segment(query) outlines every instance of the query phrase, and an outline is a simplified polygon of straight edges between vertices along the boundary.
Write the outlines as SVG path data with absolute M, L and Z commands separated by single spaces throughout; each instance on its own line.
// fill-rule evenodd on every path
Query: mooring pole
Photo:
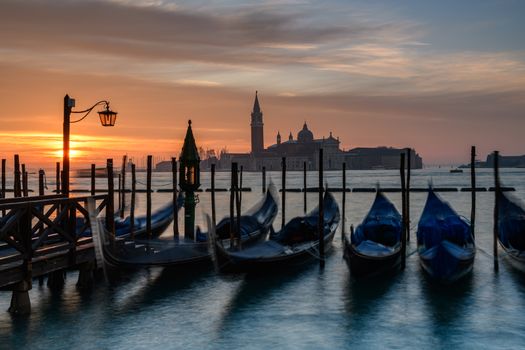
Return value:
M 171 161 L 172 163 L 172 173 L 173 195 L 173 216 L 174 220 L 173 227 L 173 231 L 174 239 L 177 240 L 179 239 L 179 230 L 178 225 L 179 227 L 178 218 L 177 197 L 178 197 L 177 182 L 177 161 L 175 157 L 172 157 Z
M 347 163 L 343 162 L 342 167 L 343 167 L 342 172 L 342 221 L 341 234 L 343 238 L 345 234 L 345 228 L 346 198 L 346 164 Z
M 126 183 L 126 171 L 127 155 L 124 155 L 123 158 L 121 173 L 122 177 L 121 190 L 120 194 L 121 198 L 121 210 L 120 214 L 121 218 L 124 218 L 125 207 L 125 203 Z
M 39 196 L 43 196 L 45 195 L 44 186 L 44 170 L 42 169 L 40 169 L 38 175 L 38 180 Z
M 115 237 L 114 213 L 114 189 L 113 166 L 113 159 L 107 159 L 107 169 L 108 191 L 108 201 L 106 207 L 106 225 L 111 234 Z
M 27 181 L 26 183 L 27 176 L 26 167 L 24 163 L 22 163 L 21 166 L 22 183 L 21 187 L 22 189 L 22 193 L 23 197 L 27 197 L 28 196 Z
M 406 194 L 407 192 L 405 182 L 405 153 L 400 153 L 400 171 L 401 183 L 402 205 L 402 219 L 401 242 L 401 268 L 404 269 L 406 265 L 406 252 L 407 232 L 406 228 L 407 222 L 407 215 Z
M 406 238 L 407 242 L 410 242 L 410 188 L 411 166 L 411 148 L 407 148 L 407 166 L 406 187 L 406 228 L 405 226 L 406 232 Z
M 476 201 L 476 182 L 475 167 L 476 147 L 472 145 L 471 150 L 471 190 L 472 188 L 471 195 L 471 230 L 472 236 L 474 239 L 475 235 L 475 223 Z
M 305 215 L 307 211 L 307 164 L 305 160 L 303 163 L 303 206 L 303 211 Z
M 22 196 L 20 182 L 20 170 L 19 155 L 15 153 L 14 158 L 14 197 L 20 197 Z
M 323 150 L 321 147 L 319 150 L 319 216 L 318 220 L 319 220 L 318 224 L 319 238 L 319 255 L 320 267 L 324 268 L 325 264 L 324 244 L 324 221 L 323 192 L 323 169 L 324 165 L 323 156 Z
M 239 187 L 239 205 L 242 209 L 242 200 L 243 182 L 243 167 L 241 164 L 240 169 Z
M 119 216 L 123 217 L 123 215 L 122 210 L 123 212 L 122 205 L 122 190 L 121 186 L 122 182 L 122 177 L 120 172 L 118 175 L 118 191 L 117 189 L 118 195 L 118 204 Z
M 95 164 L 91 164 L 90 175 L 90 193 L 93 197 L 95 195 L 96 191 L 96 171 Z
M 152 233 L 151 230 L 151 193 L 152 171 L 152 156 L 148 154 L 147 159 L 147 190 L 146 188 L 147 194 L 147 233 L 148 239 L 151 238 Z
M 495 188 L 494 192 L 495 194 L 494 217 L 493 240 L 494 268 L 497 272 L 499 268 L 498 255 L 498 248 L 497 243 L 499 235 L 499 202 L 498 197 L 501 193 L 499 175 L 499 152 L 494 150 L 494 172 Z
M 131 176 L 132 174 L 131 184 L 132 188 L 131 189 L 131 194 L 130 213 L 130 230 L 131 238 L 134 239 L 134 232 L 135 216 L 135 212 L 136 190 L 136 166 L 133 162 L 131 165 Z
M 1 186 L 0 197 L 2 198 L 6 198 L 6 159 L 2 159 L 1 164 Z M 5 216 L 5 211 L 3 208 L 2 212 L 2 216 Z
M 233 162 L 231 164 L 231 175 L 230 196 L 230 247 L 233 248 L 234 244 L 235 233 L 234 226 L 234 194 L 235 188 L 234 179 L 234 175 L 237 171 L 237 163 Z
M 240 200 L 239 179 L 239 173 L 238 169 L 236 169 L 235 176 L 235 192 L 236 214 L 236 221 L 237 243 L 237 249 L 241 249 L 241 205 Z
M 282 201 L 282 223 L 281 228 L 284 228 L 285 224 L 286 204 L 286 157 L 282 157 L 282 197 L 281 195 Z
M 266 168 L 264 165 L 262 168 L 262 193 L 264 194 L 266 191 Z
M 61 192 L 61 188 L 60 184 L 61 180 L 61 175 L 60 162 L 56 162 L 56 194 L 60 194 Z
M 216 211 L 215 192 L 215 164 L 211 164 L 211 195 L 212 215 L 212 222 L 214 228 L 216 225 Z

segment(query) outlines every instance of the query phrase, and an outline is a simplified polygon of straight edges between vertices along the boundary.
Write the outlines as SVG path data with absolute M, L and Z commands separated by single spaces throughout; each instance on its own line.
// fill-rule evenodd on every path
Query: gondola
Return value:
M 420 262 L 423 268 L 433 280 L 446 284 L 451 283 L 465 276 L 472 270 L 475 254 L 475 243 L 472 234 L 470 224 L 466 219 L 460 216 L 453 210 L 449 204 L 436 195 L 431 188 L 428 194 L 427 200 L 418 224 L 417 235 L 418 252 L 420 257 Z
M 498 234 L 497 238 L 500 245 L 506 253 L 505 255 L 510 264 L 517 269 L 525 273 L 525 211 L 522 206 L 518 204 L 518 202 L 508 197 L 508 195 L 500 191 L 497 195 L 498 205 L 499 205 L 498 214 Z
M 171 201 L 151 214 L 151 237 L 159 237 L 167 228 L 173 220 L 173 203 Z M 129 216 L 123 219 L 118 216 L 118 214 L 115 214 L 115 236 L 118 238 L 127 238 L 131 236 L 131 220 Z M 134 218 L 133 235 L 137 238 L 146 238 L 147 234 L 147 218 L 145 214 Z M 81 230 L 85 224 L 85 220 L 82 218 L 77 218 L 77 231 L 82 232 L 81 236 L 86 237 L 91 235 L 91 230 L 89 227 L 85 230 Z M 184 198 L 181 192 L 177 198 L 176 204 L 177 208 L 177 213 L 182 207 L 184 202 Z
M 299 266 L 318 257 L 319 235 L 318 237 L 319 208 L 317 207 L 305 216 L 293 218 L 278 232 L 272 232 L 268 240 L 237 249 L 233 247 L 225 247 L 219 240 L 216 245 L 218 264 L 224 271 L 247 272 L 269 272 L 280 271 L 287 268 Z M 324 236 L 325 250 L 329 250 L 340 219 L 339 207 L 331 193 L 326 192 L 323 200 L 324 216 Z
M 395 207 L 381 191 L 378 191 L 371 208 L 361 224 L 357 226 L 356 230 L 351 232 L 350 239 L 344 234 L 343 239 L 344 257 L 354 277 L 359 278 L 376 276 L 399 268 L 401 261 L 401 251 L 402 217 Z
M 187 266 L 206 265 L 212 261 L 214 250 L 209 248 L 215 243 L 207 238 L 209 234 L 200 233 L 200 239 L 193 240 L 182 238 L 178 240 L 169 239 L 147 239 L 113 238 L 107 231 L 99 219 L 97 232 L 101 233 L 99 240 L 104 260 L 108 264 L 112 266 L 134 268 L 148 266 L 181 267 Z M 262 239 L 266 236 L 277 213 L 277 202 L 275 198 L 274 190 L 268 190 L 264 198 L 252 208 L 248 212 L 241 221 L 241 238 L 243 244 L 258 239 Z M 224 245 L 228 244 L 230 236 L 222 240 Z

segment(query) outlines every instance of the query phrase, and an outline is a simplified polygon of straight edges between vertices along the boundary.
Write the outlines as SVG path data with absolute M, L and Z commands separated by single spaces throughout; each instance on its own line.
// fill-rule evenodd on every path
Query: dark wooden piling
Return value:
M 125 200 L 126 196 L 125 197 L 126 191 L 126 171 L 127 155 L 124 155 L 122 160 L 121 177 L 122 175 L 121 184 L 121 189 L 120 193 L 121 201 L 121 209 L 120 214 L 121 218 L 124 218 L 124 216 L 126 204 Z
M 234 177 L 237 171 L 237 164 L 236 162 L 232 162 L 231 167 L 231 175 L 230 196 L 230 206 L 229 210 L 230 222 L 230 247 L 233 247 L 234 243 L 235 234 L 234 227 L 234 196 L 235 186 L 234 181 Z
M 20 166 L 19 155 L 15 153 L 14 158 L 14 186 L 13 184 L 14 192 L 14 197 L 20 197 L 22 196 L 21 187 L 20 180 L 21 182 Z
M 134 163 L 132 163 L 131 166 L 132 179 L 131 180 L 131 193 L 130 214 L 130 234 L 132 239 L 134 239 L 134 233 L 135 217 L 135 213 L 136 191 L 136 167 Z
M 239 205 L 242 209 L 242 201 L 243 177 L 243 167 L 241 164 L 240 168 L 239 183 L 238 191 L 239 193 Z
M 61 173 L 60 162 L 56 162 L 56 180 L 55 178 L 56 184 L 56 192 L 58 195 L 61 191 L 61 184 L 60 186 L 61 180 Z
M 91 181 L 90 192 L 92 196 L 95 195 L 96 191 L 96 171 L 95 164 L 91 164 Z
M 472 237 L 474 238 L 475 236 L 475 223 L 476 201 L 476 191 L 472 189 L 471 194 L 471 221 L 470 219 Z M 475 162 L 476 152 L 476 147 L 472 145 L 471 150 L 471 162 L 470 166 L 471 174 L 471 188 L 474 189 L 476 188 Z
M 493 248 L 494 264 L 494 268 L 497 272 L 499 268 L 498 255 L 498 248 L 499 226 L 499 204 L 498 197 L 500 194 L 499 165 L 499 152 L 494 150 L 494 171 L 495 191 L 494 189 L 495 196 L 493 232 Z
M 323 159 L 323 150 L 321 147 L 319 150 L 319 220 L 318 224 L 319 240 L 319 257 L 320 267 L 324 269 L 325 263 L 324 240 L 324 213 L 323 200 L 324 195 L 323 182 L 324 182 L 323 175 L 323 168 L 324 164 Z
M 216 225 L 216 211 L 215 192 L 215 164 L 211 164 L 211 198 L 212 218 L 212 224 L 214 228 Z
M 264 165 L 262 168 L 262 193 L 264 194 L 266 191 L 266 168 Z
M 282 201 L 282 223 L 281 228 L 284 228 L 285 224 L 286 204 L 286 157 L 282 157 L 282 183 L 281 181 L 282 187 L 282 191 L 281 195 Z
M 146 229 L 148 238 L 151 238 L 151 209 L 152 201 L 151 196 L 152 174 L 152 156 L 148 154 L 147 159 L 147 184 L 146 188 L 147 194 L 147 210 L 146 214 L 147 218 L 147 222 Z
M 106 208 L 106 225 L 108 229 L 114 237 L 115 236 L 114 213 L 114 189 L 113 166 L 113 159 L 109 158 L 111 159 L 107 159 L 107 170 L 108 192 L 108 202 Z
M 21 185 L 23 197 L 28 197 L 28 173 L 27 173 L 25 164 L 21 164 L 21 165 L 22 185 L 22 187 Z
M 239 186 L 239 173 L 238 169 L 236 169 L 234 182 L 235 182 L 235 192 L 236 214 L 236 222 L 237 244 L 237 249 L 241 249 L 241 210 L 240 191 L 241 193 Z
M 407 165 L 406 184 L 406 192 L 405 196 L 406 202 L 405 200 L 406 210 L 406 227 L 405 225 L 406 233 L 406 238 L 407 242 L 410 242 L 410 188 L 411 166 L 411 148 L 407 148 L 407 157 L 406 161 Z
M 39 196 L 43 196 L 45 195 L 44 186 L 44 176 L 45 174 L 43 169 L 40 169 L 38 173 L 38 190 Z
M 1 181 L 0 194 L 0 198 L 6 198 L 6 159 L 2 159 L 1 164 Z M 2 210 L 2 216 L 5 216 L 5 210 Z
M 305 215 L 307 211 L 307 165 L 306 161 L 304 162 L 303 163 L 303 211 Z
M 345 233 L 345 228 L 346 198 L 346 164 L 347 163 L 343 162 L 342 167 L 343 167 L 342 172 L 342 219 L 341 236 L 344 237 Z
M 122 191 L 121 185 L 122 183 L 122 178 L 121 174 L 118 174 L 118 206 L 119 216 L 123 217 L 123 211 L 122 206 L 123 208 L 122 201 L 122 195 L 121 197 Z
M 173 218 L 174 216 L 173 231 L 174 239 L 178 241 L 179 235 L 178 220 L 177 199 L 178 195 L 177 184 L 177 162 L 175 157 L 171 157 L 172 169 L 172 175 L 173 197 Z
M 404 269 L 406 265 L 406 252 L 407 232 L 406 228 L 407 224 L 407 213 L 406 196 L 407 192 L 405 184 L 405 154 L 401 152 L 400 157 L 400 171 L 401 183 L 402 205 L 402 219 L 401 242 L 401 268 Z

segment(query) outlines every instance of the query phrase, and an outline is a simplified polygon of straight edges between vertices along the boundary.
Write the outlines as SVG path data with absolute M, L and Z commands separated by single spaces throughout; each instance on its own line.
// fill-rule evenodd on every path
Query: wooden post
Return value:
M 346 197 L 346 163 L 344 162 L 343 161 L 342 168 L 343 166 L 342 175 L 342 223 L 341 234 L 343 238 L 345 234 L 345 227 Z
M 122 182 L 122 177 L 120 173 L 118 175 L 118 206 L 119 216 L 123 217 L 122 200 L 122 190 L 121 186 Z
M 126 171 L 127 155 L 123 155 L 123 160 L 121 172 L 122 179 L 120 197 L 121 195 L 121 210 L 120 214 L 121 218 L 124 218 L 125 208 L 125 203 L 126 183 Z
M 132 184 L 130 210 L 130 230 L 131 238 L 134 239 L 134 232 L 135 216 L 135 212 L 136 190 L 136 167 L 134 163 L 131 164 L 132 180 L 131 178 Z
M 303 211 L 305 215 L 307 211 L 307 164 L 305 160 L 303 163 L 303 206 Z
M 44 186 L 44 170 L 42 169 L 40 169 L 38 175 L 39 175 L 38 180 L 39 196 L 43 196 L 45 195 Z
M 177 184 L 177 162 L 175 157 L 171 157 L 172 167 L 172 174 L 173 196 L 173 216 L 174 220 L 173 227 L 173 231 L 174 239 L 177 240 L 179 239 L 178 216 L 177 199 L 178 195 Z
M 60 186 L 61 180 L 61 175 L 60 162 L 56 162 L 56 194 L 60 194 L 61 192 L 61 184 Z
M 114 189 L 113 166 L 113 159 L 107 159 L 107 169 L 108 191 L 108 202 L 106 206 L 106 225 L 110 233 L 115 237 L 114 213 Z
M 21 178 L 20 169 L 19 155 L 15 153 L 14 158 L 14 197 L 20 197 L 22 196 L 20 182 Z
M 410 242 L 410 188 L 411 166 L 411 148 L 407 148 L 407 165 L 406 186 L 406 193 L 405 197 L 406 201 L 405 203 L 406 207 L 406 227 L 405 225 L 406 233 L 406 238 L 407 242 Z
M 234 175 L 237 171 L 237 163 L 233 162 L 231 164 L 231 175 L 230 196 L 230 247 L 233 248 L 235 235 L 234 228 L 234 179 Z
M 74 100 L 70 99 L 69 95 L 66 94 L 64 98 L 63 128 L 63 165 L 62 174 L 62 193 L 67 196 L 69 196 L 69 186 L 70 178 L 69 180 L 70 164 L 70 122 L 71 110 L 74 105 Z
M 96 192 L 96 171 L 95 164 L 91 164 L 91 187 L 90 191 L 92 196 L 94 196 Z
M 499 151 L 494 151 L 494 165 L 495 195 L 494 215 L 493 238 L 493 248 L 494 264 L 494 268 L 497 272 L 499 268 L 498 255 L 498 248 L 497 244 L 499 235 L 499 204 L 498 197 L 500 194 L 499 165 Z
M 325 260 L 324 253 L 324 215 L 323 200 L 324 200 L 323 196 L 324 192 L 323 185 L 323 165 L 324 167 L 323 158 L 323 150 L 321 147 L 319 150 L 319 172 L 318 170 L 319 178 L 319 216 L 318 220 L 319 220 L 318 224 L 319 238 L 319 255 L 320 267 L 324 268 L 325 263 L 324 258 Z
M 6 198 L 6 159 L 2 159 L 1 164 L 1 181 L 0 198 Z M 3 208 L 2 212 L 2 216 L 5 216 L 5 211 Z
M 28 197 L 29 194 L 27 193 L 29 192 L 28 185 L 28 173 L 29 172 L 26 171 L 22 172 L 23 192 L 23 196 L 25 197 Z
M 243 208 L 242 207 L 242 199 L 243 181 L 243 167 L 241 164 L 240 169 L 239 186 L 239 207 Z
M 476 201 L 476 184 L 475 167 L 476 147 L 472 145 L 471 150 L 471 189 L 472 187 L 471 196 L 471 232 L 473 239 L 475 236 L 475 223 Z
M 239 173 L 238 169 L 236 169 L 235 176 L 235 192 L 236 214 L 236 221 L 237 243 L 237 249 L 241 249 L 241 206 L 240 199 L 239 178 Z
M 216 225 L 216 212 L 215 193 L 215 164 L 211 164 L 211 196 L 212 216 L 212 224 L 214 228 Z
M 266 191 L 266 168 L 264 165 L 262 168 L 262 193 L 264 194 Z
M 281 194 L 282 202 L 282 223 L 281 228 L 284 228 L 285 224 L 286 204 L 286 157 L 282 157 L 282 196 Z
M 152 156 L 148 154 L 147 159 L 147 189 L 146 187 L 147 195 L 147 212 L 146 214 L 147 218 L 147 222 L 146 229 L 148 238 L 151 238 L 151 203 L 151 193 L 152 171 Z
M 400 157 L 400 169 L 401 183 L 402 205 L 402 218 L 401 241 L 401 268 L 404 269 L 406 265 L 406 251 L 407 233 L 406 229 L 407 213 L 406 197 L 405 174 L 405 154 L 401 152 Z

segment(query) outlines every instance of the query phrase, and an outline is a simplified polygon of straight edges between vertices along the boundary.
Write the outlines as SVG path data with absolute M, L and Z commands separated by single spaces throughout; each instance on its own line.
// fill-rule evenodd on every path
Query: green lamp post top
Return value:
M 191 124 L 192 124 L 191 120 L 188 120 L 188 126 L 183 146 L 180 158 L 180 162 L 189 161 L 200 161 L 199 155 L 195 141 L 192 131 Z

